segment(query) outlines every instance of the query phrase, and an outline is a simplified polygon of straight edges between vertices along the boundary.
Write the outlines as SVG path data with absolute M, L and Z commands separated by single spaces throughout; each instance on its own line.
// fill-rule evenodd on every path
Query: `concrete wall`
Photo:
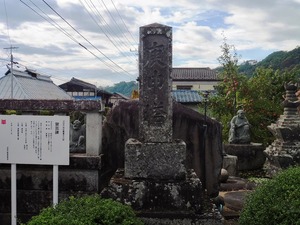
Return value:
M 30 219 L 33 215 L 37 215 L 42 208 L 52 205 L 52 201 L 53 197 L 52 193 L 53 189 L 53 166 L 27 165 L 17 165 L 17 219 L 22 221 L 23 223 Z M 59 166 L 59 201 L 68 197 L 94 193 L 99 193 L 101 189 L 100 174 L 100 170 L 102 166 L 101 156 L 87 156 L 84 154 L 72 154 L 70 158 L 70 166 Z M 11 211 L 11 171 L 10 164 L 0 164 L 0 225 L 7 225 L 11 224 L 11 219 L 10 215 Z

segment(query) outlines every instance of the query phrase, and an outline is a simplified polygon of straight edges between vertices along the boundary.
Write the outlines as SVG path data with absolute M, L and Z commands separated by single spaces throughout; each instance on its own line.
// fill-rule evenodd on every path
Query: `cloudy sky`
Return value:
M 101 86 L 111 85 L 118 82 L 136 80 L 138 73 L 137 53 L 139 38 L 139 27 L 153 23 L 159 23 L 173 27 L 173 67 L 209 67 L 214 68 L 219 65 L 217 59 L 221 54 L 220 46 L 225 35 L 229 44 L 233 44 L 241 57 L 240 62 L 251 59 L 261 60 L 274 51 L 282 50 L 286 51 L 291 50 L 300 45 L 300 0 L 232 0 L 228 1 L 216 0 L 153 0 L 149 1 L 137 0 L 0 0 L 0 77 L 7 71 L 6 65 L 10 59 L 10 45 L 18 49 L 13 49 L 14 61 L 29 68 L 34 69 L 43 74 L 50 75 L 57 85 L 68 81 L 73 77 Z

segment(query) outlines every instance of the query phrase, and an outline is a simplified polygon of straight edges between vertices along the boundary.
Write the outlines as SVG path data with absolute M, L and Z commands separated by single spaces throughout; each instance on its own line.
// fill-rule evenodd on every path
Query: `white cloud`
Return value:
M 87 51 L 17 0 L 7 1 L 10 40 L 13 46 L 20 46 L 14 55 L 17 60 L 30 65 L 38 65 L 39 69 L 50 68 L 57 70 L 51 72 L 58 76 L 69 78 L 73 76 L 100 83 L 114 83 L 124 80 L 135 80 L 138 70 L 135 53 L 130 51 L 138 49 L 139 27 L 156 22 L 173 27 L 173 66 L 200 67 L 214 67 L 218 65 L 217 59 L 221 53 L 220 48 L 222 41 L 221 33 L 224 32 L 230 44 L 234 44 L 238 51 L 249 52 L 244 58 L 256 58 L 255 52 L 259 51 L 259 53 L 280 50 L 291 50 L 300 44 L 300 25 L 299 0 L 282 1 L 278 0 L 258 0 L 246 1 L 234 0 L 230 1 L 212 0 L 157 0 L 147 1 L 129 0 L 123 1 L 117 0 L 113 1 L 118 10 L 116 11 L 111 1 L 96 1 L 92 1 L 97 8 L 97 12 L 89 1 L 82 1 L 84 5 L 78 0 L 64 0 L 48 1 L 67 21 L 98 49 L 98 51 L 64 22 L 42 2 L 35 2 L 40 7 L 66 31 L 81 44 L 98 57 L 114 66 L 106 57 L 110 59 L 133 75 L 122 72 L 116 73 Z M 0 58 L 7 58 L 8 52 L 2 48 L 10 46 L 4 9 L 0 6 Z M 91 19 L 91 15 L 98 19 L 98 25 Z M 0 66 L 0 72 L 4 73 L 5 69 Z M 128 28 L 131 32 L 124 35 Z M 122 15 L 122 19 L 118 16 L 118 12 Z M 26 1 L 29 5 L 31 1 Z

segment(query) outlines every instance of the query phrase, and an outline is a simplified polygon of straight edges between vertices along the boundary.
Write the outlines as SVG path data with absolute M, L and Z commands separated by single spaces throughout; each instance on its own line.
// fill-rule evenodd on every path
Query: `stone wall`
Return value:
M 206 137 L 204 140 L 204 128 L 205 120 L 204 116 L 193 110 L 185 107 L 183 105 L 174 103 L 173 106 L 173 138 L 182 140 L 186 143 L 187 149 L 187 168 L 191 168 L 195 170 L 202 183 L 207 188 L 207 193 L 211 196 L 217 196 L 219 187 L 218 180 L 222 165 L 222 149 L 221 126 L 217 121 L 207 118 L 207 126 Z M 130 138 L 138 138 L 139 130 L 138 108 L 139 102 L 135 100 L 119 102 L 113 109 L 106 119 L 103 128 L 103 142 L 102 151 L 106 158 L 104 167 L 107 172 L 112 174 L 119 168 L 124 168 L 124 150 L 125 142 Z
M 18 221 L 26 222 L 28 220 L 34 215 L 38 214 L 41 209 L 52 204 L 53 194 L 53 166 L 29 165 L 17 165 L 17 213 Z M 87 156 L 84 154 L 72 154 L 70 158 L 70 166 L 59 166 L 59 201 L 68 197 L 94 193 L 98 193 L 102 190 L 100 171 L 102 164 L 102 160 L 101 156 Z M 11 214 L 11 175 L 10 164 L 0 164 L 0 225 L 9 225 L 11 222 L 10 212 Z

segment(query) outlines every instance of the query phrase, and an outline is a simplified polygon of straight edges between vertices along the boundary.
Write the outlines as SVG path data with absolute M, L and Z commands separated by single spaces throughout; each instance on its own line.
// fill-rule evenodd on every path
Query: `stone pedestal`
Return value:
M 226 153 L 230 155 L 237 156 L 238 160 L 237 161 L 237 167 L 239 171 L 247 170 L 251 170 L 262 169 L 266 159 L 266 157 L 263 151 L 264 151 L 264 147 L 259 143 L 253 143 L 249 144 L 228 144 L 224 145 L 225 151 Z
M 124 170 L 119 169 L 112 178 L 108 187 L 103 190 L 101 194 L 103 197 L 110 198 L 117 200 L 132 207 L 140 218 L 148 225 L 161 224 L 185 224 L 189 225 L 204 224 L 211 224 L 222 225 L 222 217 L 218 211 L 213 209 L 211 203 L 203 195 L 201 183 L 195 172 L 191 170 L 187 171 L 186 179 L 182 180 L 172 179 L 165 180 L 157 179 L 141 179 L 125 178 L 124 174 Z
M 137 178 L 160 179 L 185 179 L 186 175 L 185 163 L 186 157 L 186 144 L 182 141 L 178 140 L 177 142 L 165 143 L 142 143 L 135 139 L 129 139 L 125 145 L 125 178 Z

